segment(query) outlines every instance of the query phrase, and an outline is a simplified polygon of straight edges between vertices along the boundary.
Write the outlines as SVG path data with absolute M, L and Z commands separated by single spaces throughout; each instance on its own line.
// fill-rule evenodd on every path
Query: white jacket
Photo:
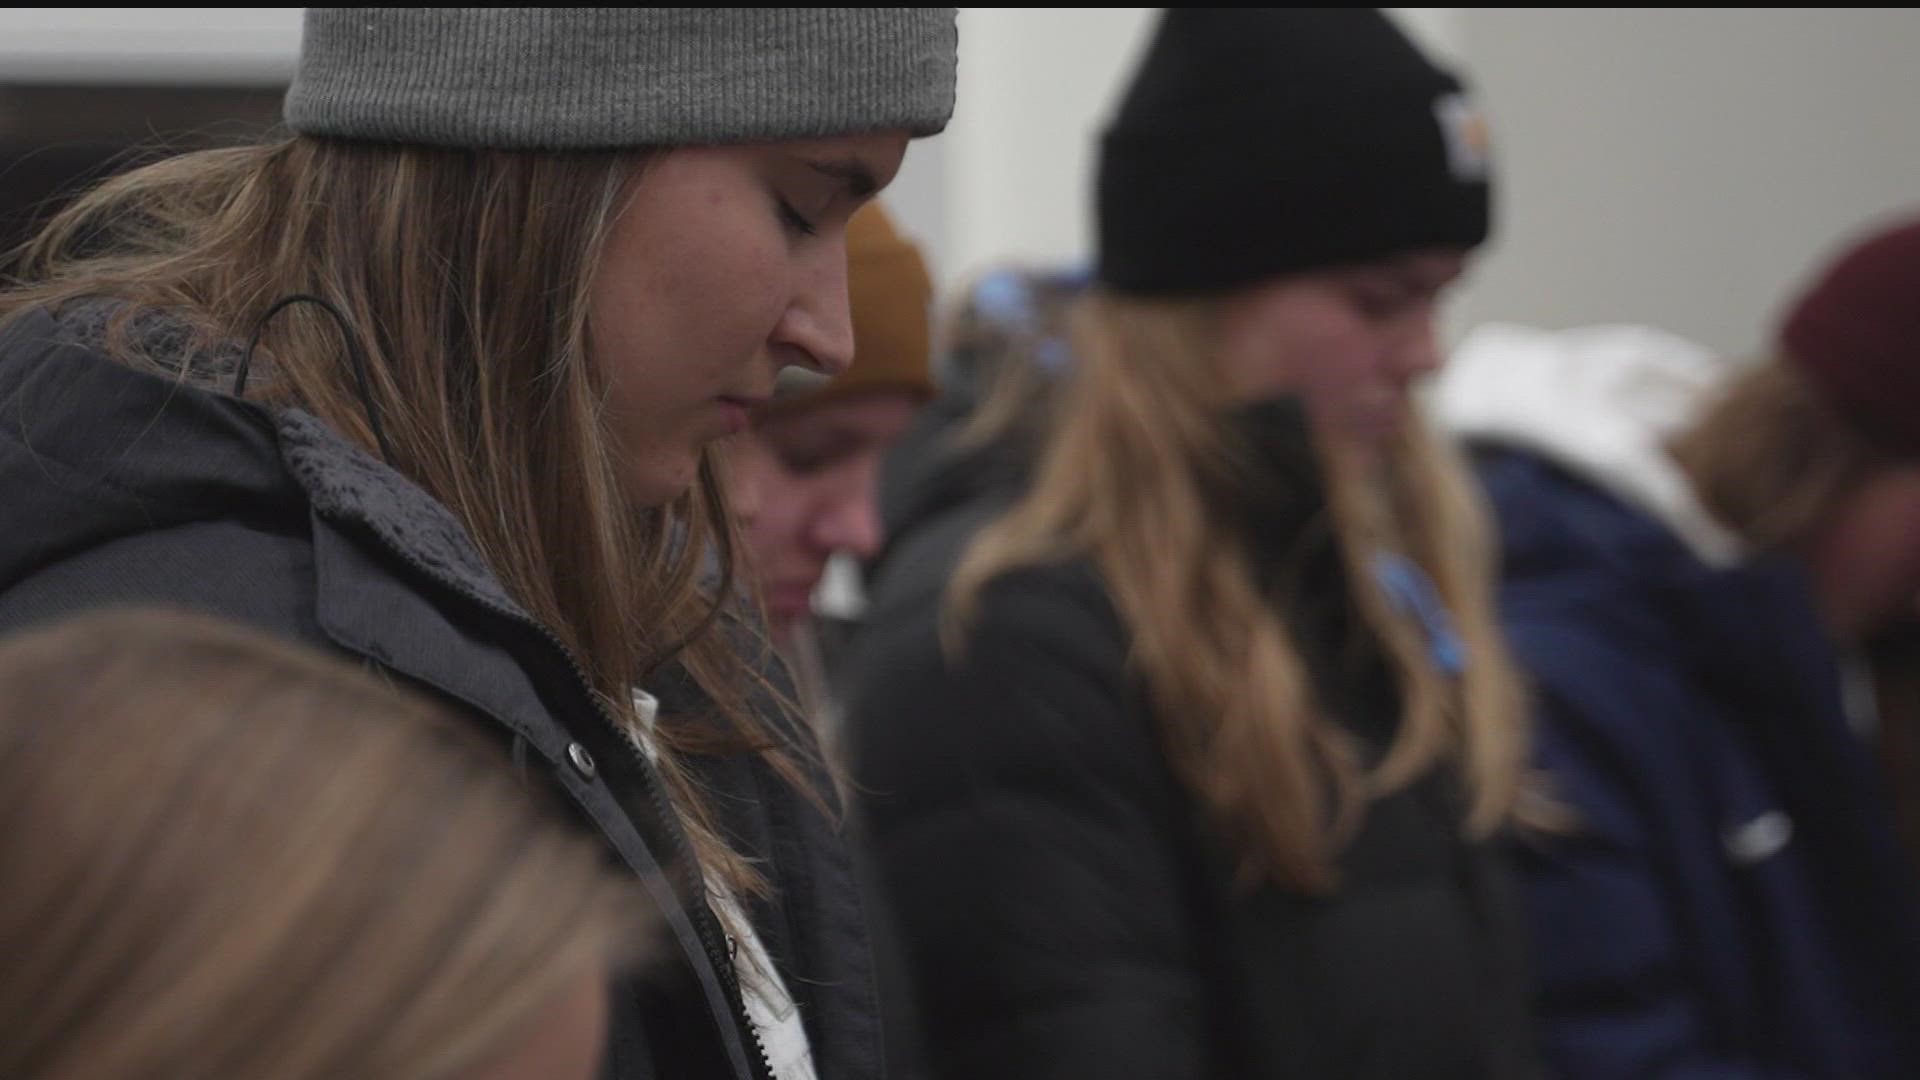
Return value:
M 1434 389 L 1432 405 L 1437 422 L 1452 435 L 1468 443 L 1504 446 L 1535 453 L 1666 524 L 1708 564 L 1727 565 L 1739 560 L 1742 545 L 1734 535 L 1709 517 L 1664 446 L 1741 366 L 1687 340 L 1650 327 L 1612 324 L 1554 332 L 1495 322 L 1474 329 L 1455 352 Z

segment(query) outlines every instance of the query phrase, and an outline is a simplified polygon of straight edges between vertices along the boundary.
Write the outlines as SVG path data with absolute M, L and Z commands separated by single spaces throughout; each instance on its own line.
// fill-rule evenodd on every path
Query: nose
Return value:
M 775 343 L 787 361 L 828 376 L 837 376 L 851 367 L 854 351 L 854 337 L 850 305 L 845 241 L 843 236 L 831 243 L 821 243 L 798 272 L 801 279 L 775 333 Z
M 845 552 L 864 560 L 878 554 L 883 538 L 883 532 L 872 482 L 852 486 L 841 496 L 826 506 L 817 521 L 814 539 L 821 550 L 830 553 Z

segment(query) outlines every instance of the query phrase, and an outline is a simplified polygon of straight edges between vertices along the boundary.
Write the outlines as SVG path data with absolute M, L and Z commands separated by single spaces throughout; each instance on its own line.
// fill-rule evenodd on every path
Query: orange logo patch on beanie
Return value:
M 1447 150 L 1449 167 L 1455 178 L 1463 182 L 1485 182 L 1491 170 L 1491 146 L 1489 130 L 1483 115 L 1471 99 L 1463 93 L 1449 93 L 1434 100 L 1434 111 Z

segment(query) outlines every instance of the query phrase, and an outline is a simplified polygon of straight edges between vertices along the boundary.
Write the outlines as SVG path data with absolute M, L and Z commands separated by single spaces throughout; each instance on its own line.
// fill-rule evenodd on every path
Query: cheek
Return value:
M 734 387 L 746 366 L 763 353 L 787 304 L 790 271 L 786 241 L 769 215 L 753 213 L 746 196 L 662 190 L 652 199 L 637 200 L 618 224 L 595 280 L 590 311 L 592 363 L 606 381 L 616 410 L 634 423 L 662 419 Z M 765 393 L 771 387 L 737 387 Z
M 1322 353 L 1316 369 L 1315 386 L 1323 394 L 1342 404 L 1370 389 L 1378 383 L 1378 368 L 1365 350 L 1343 347 L 1337 349 L 1329 348 Z
M 749 529 L 763 509 L 772 484 L 767 457 L 750 435 L 729 442 L 724 447 L 723 468 L 726 485 L 727 503 L 730 511 L 743 527 Z
M 685 281 L 660 289 L 615 318 L 615 332 L 604 336 L 607 347 L 594 359 L 624 411 L 663 415 L 700 403 L 724 391 L 768 393 L 772 386 L 746 386 L 739 383 L 747 367 L 762 354 L 785 307 L 777 267 L 764 260 L 719 277 L 709 288 L 693 288 Z
M 1883 518 L 1875 523 L 1874 536 L 1877 555 L 1887 568 L 1887 587 L 1895 593 L 1893 601 L 1905 606 L 1909 606 L 1915 593 L 1920 590 L 1920 489 L 1905 494 L 1900 503 L 1885 510 Z
M 1380 390 L 1383 369 L 1374 336 L 1361 327 L 1337 326 L 1325 328 L 1309 342 L 1303 342 L 1303 379 L 1310 402 L 1324 413 L 1340 417 Z
M 653 248 L 652 264 L 663 269 L 655 281 L 660 294 L 671 298 L 672 334 L 688 351 L 729 355 L 750 354 L 770 336 L 789 292 L 790 254 L 788 241 L 756 189 L 740 189 L 724 194 L 703 192 L 702 196 L 662 210 L 673 219 L 669 235 Z
M 744 241 L 733 251 L 709 249 L 703 257 L 687 259 L 685 274 L 672 286 L 672 319 L 666 335 L 677 351 L 668 362 L 739 368 L 761 353 L 772 336 L 790 295 L 784 249 Z
M 1837 542 L 1829 557 L 1846 571 L 1856 592 L 1865 600 L 1888 609 L 1912 607 L 1915 592 L 1920 592 L 1920 473 L 1885 478 L 1868 490 L 1839 523 Z
M 1337 397 L 1361 381 L 1361 376 L 1371 365 L 1369 355 L 1375 336 L 1367 322 L 1337 293 L 1316 289 L 1278 311 L 1274 335 L 1281 367 L 1292 371 L 1299 386 L 1312 397 Z
M 877 503 L 881 473 L 887 451 L 893 446 L 895 442 L 891 441 L 875 446 L 862 452 L 855 460 L 852 467 L 853 475 L 850 481 L 855 492 L 860 498 Z

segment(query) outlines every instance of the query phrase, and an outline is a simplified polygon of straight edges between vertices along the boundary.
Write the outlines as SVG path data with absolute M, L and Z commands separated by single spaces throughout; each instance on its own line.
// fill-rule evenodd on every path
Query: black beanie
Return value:
M 1364 262 L 1426 247 L 1474 247 L 1489 235 L 1490 198 L 1485 128 L 1455 78 L 1434 65 L 1377 9 L 1268 9 L 1170 9 L 1164 16 L 1101 147 L 1098 181 L 1098 277 L 1102 284 L 1123 293 L 1174 295 L 1224 291 L 1273 277 Z

